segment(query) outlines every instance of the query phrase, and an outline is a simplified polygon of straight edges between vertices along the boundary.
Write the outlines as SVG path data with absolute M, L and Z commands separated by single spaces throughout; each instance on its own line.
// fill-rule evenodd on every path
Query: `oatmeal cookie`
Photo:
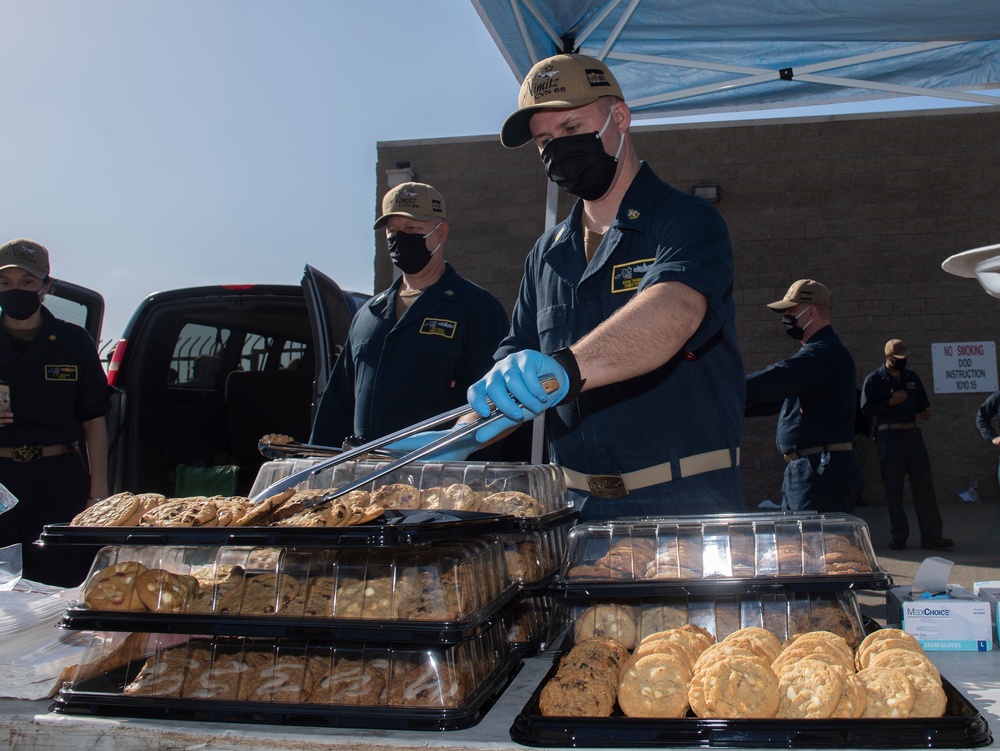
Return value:
M 553 676 L 545 685 L 539 695 L 539 708 L 542 716 L 599 717 L 610 717 L 616 701 L 616 690 L 606 681 L 595 681 L 589 673 L 579 670 L 568 670 Z

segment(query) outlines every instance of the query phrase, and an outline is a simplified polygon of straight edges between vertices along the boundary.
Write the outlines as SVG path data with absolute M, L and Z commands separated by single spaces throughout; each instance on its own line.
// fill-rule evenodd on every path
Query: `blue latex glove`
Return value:
M 474 434 L 470 434 L 447 447 L 422 458 L 425 461 L 465 461 L 469 455 L 478 448 L 477 439 Z M 427 431 L 415 434 L 399 440 L 385 446 L 386 449 L 407 453 L 418 449 L 450 432 L 450 430 L 441 430 L 437 431 Z
M 470 407 L 482 417 L 490 414 L 489 400 L 506 416 L 476 432 L 476 441 L 484 443 L 510 428 L 540 415 L 544 410 L 561 402 L 569 390 L 569 379 L 563 367 L 553 358 L 534 350 L 522 350 L 499 361 L 484 378 L 469 387 L 467 394 Z M 547 394 L 540 381 L 546 376 L 554 376 L 560 384 L 555 392 Z

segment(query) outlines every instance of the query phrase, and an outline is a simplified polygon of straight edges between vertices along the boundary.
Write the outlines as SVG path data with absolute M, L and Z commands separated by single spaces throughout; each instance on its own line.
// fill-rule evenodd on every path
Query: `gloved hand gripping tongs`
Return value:
M 452 410 L 445 412 L 379 438 L 287 476 L 250 497 L 250 501 L 256 503 L 302 483 L 322 471 L 359 457 L 392 443 L 430 429 L 444 423 L 474 413 L 466 404 Z M 491 423 L 503 418 L 503 414 L 491 404 L 490 416 L 478 417 L 473 421 L 455 428 L 444 435 L 414 450 L 327 494 L 311 499 L 304 504 L 307 509 L 326 503 L 370 483 L 404 465 L 430 455 L 441 449 L 445 448 Z M 548 376 L 540 381 L 547 394 L 555 392 L 560 386 L 555 378 Z

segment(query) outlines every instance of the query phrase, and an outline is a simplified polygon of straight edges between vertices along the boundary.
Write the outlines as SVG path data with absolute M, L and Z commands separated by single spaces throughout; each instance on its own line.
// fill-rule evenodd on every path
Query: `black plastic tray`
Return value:
M 802 720 L 776 719 L 727 719 L 689 717 L 676 719 L 629 718 L 618 711 L 610 718 L 548 717 L 541 714 L 538 704 L 541 690 L 558 668 L 555 662 L 510 728 L 510 738 L 523 745 L 543 747 L 623 748 L 646 747 L 845 748 L 969 748 L 991 744 L 992 735 L 985 719 L 977 709 L 946 680 L 942 679 L 948 701 L 945 716 L 940 718 Z
M 371 523 L 344 527 L 291 527 L 275 526 L 253 527 L 84 527 L 61 524 L 45 525 L 39 541 L 48 544 L 125 545 L 253 545 L 286 547 L 298 546 L 375 547 L 406 546 L 433 543 L 486 534 L 498 534 L 516 530 L 518 521 L 513 516 L 457 511 L 392 510 Z
M 259 638 L 292 638 L 357 641 L 408 642 L 427 644 L 454 644 L 474 638 L 493 625 L 502 613 L 521 593 L 517 585 L 511 585 L 502 595 L 467 618 L 453 621 L 414 621 L 302 617 L 287 617 L 280 614 L 247 616 L 212 613 L 166 613 L 147 611 L 96 611 L 77 606 L 68 608 L 60 624 L 64 629 L 125 632 L 146 632 L 220 636 L 241 636 Z
M 547 530 L 577 519 L 580 515 L 580 509 L 572 507 L 566 507 L 541 516 L 533 517 L 515 517 L 515 530 L 527 532 Z
M 66 714 L 268 724 L 406 730 L 457 730 L 477 725 L 524 665 L 519 656 L 512 654 L 510 660 L 493 672 L 487 680 L 480 684 L 472 698 L 461 707 L 449 709 L 429 709 L 376 706 L 369 707 L 286 703 L 273 703 L 172 698 L 136 697 L 86 690 L 91 686 L 105 684 L 110 680 L 120 685 L 124 682 L 126 670 L 122 669 L 95 678 L 74 689 L 62 689 L 51 707 L 51 711 Z
M 884 568 L 870 573 L 855 574 L 755 577 L 698 578 L 665 580 L 655 579 L 636 579 L 601 582 L 571 581 L 557 577 L 549 586 L 547 593 L 554 596 L 589 597 L 599 598 L 659 595 L 664 596 L 753 594 L 762 593 L 839 591 L 844 590 L 889 590 L 893 584 L 891 576 Z

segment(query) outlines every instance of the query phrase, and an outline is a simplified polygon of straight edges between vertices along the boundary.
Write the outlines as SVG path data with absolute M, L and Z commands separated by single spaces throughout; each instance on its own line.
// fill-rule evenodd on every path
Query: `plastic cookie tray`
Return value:
M 501 628 L 495 626 L 476 639 L 449 646 L 422 646 L 316 641 L 273 643 L 244 638 L 204 637 L 138 633 L 127 635 L 96 632 L 73 681 L 61 690 L 52 709 L 64 713 L 277 724 L 295 724 L 388 729 L 443 730 L 464 728 L 478 723 L 523 665 L 511 649 Z
M 739 719 L 699 718 L 690 710 L 681 718 L 643 718 L 626 716 L 616 702 L 611 717 L 544 716 L 540 708 L 541 691 L 556 672 L 559 657 L 576 643 L 594 635 L 614 636 L 630 650 L 646 636 L 690 623 L 704 628 L 718 640 L 743 627 L 767 628 L 782 642 L 792 635 L 814 630 L 829 630 L 842 636 L 855 649 L 865 634 L 879 627 L 873 621 L 862 622 L 855 593 L 851 591 L 811 593 L 787 593 L 660 598 L 656 597 L 564 600 L 556 600 L 555 631 L 548 645 L 558 657 L 510 727 L 511 739 L 528 746 L 608 748 L 701 746 L 706 747 L 841 748 L 956 748 L 988 745 L 993 738 L 982 714 L 947 681 L 942 681 L 947 700 L 944 717 L 932 718 L 880 719 Z
M 472 511 L 510 514 L 528 529 L 578 515 L 569 504 L 562 471 L 555 465 L 487 462 L 417 462 L 403 466 L 375 480 L 367 487 L 374 501 L 391 493 L 404 495 L 411 508 Z M 319 472 L 297 487 L 305 489 L 342 487 L 387 464 L 376 460 L 344 463 Z M 301 458 L 265 462 L 260 468 L 250 496 L 297 471 L 314 466 L 324 458 Z
M 551 587 L 553 591 L 594 596 L 607 591 L 617 595 L 655 593 L 668 594 L 710 594 L 786 590 L 811 591 L 830 589 L 889 589 L 892 577 L 877 563 L 865 521 L 845 514 L 777 513 L 690 517 L 648 518 L 576 525 L 568 534 L 565 564 Z
M 474 512 L 401 509 L 386 511 L 383 516 L 369 523 L 346 527 L 302 527 L 280 526 L 254 527 L 224 527 L 204 526 L 196 527 L 128 526 L 90 527 L 55 524 L 45 526 L 39 540 L 46 544 L 137 545 L 236 545 L 355 547 L 391 547 L 434 543 L 464 537 L 515 530 L 515 521 L 511 516 Z
M 264 547 L 152 546 L 103 548 L 96 556 L 79 601 L 68 609 L 62 624 L 71 629 L 147 631 L 195 634 L 392 640 L 436 643 L 460 641 L 489 627 L 501 611 L 519 595 L 519 588 L 506 569 L 507 551 L 499 536 L 491 535 L 436 544 L 371 550 Z
M 992 735 L 985 718 L 970 702 L 945 679 L 943 685 L 947 698 L 946 714 L 941 718 L 796 720 L 786 719 L 701 719 L 696 717 L 647 719 L 626 717 L 618 711 L 610 718 L 548 717 L 540 713 L 539 698 L 542 688 L 556 670 L 555 663 L 511 726 L 510 735 L 514 741 L 527 746 L 597 748 L 677 747 L 808 748 L 970 748 L 991 744 Z

